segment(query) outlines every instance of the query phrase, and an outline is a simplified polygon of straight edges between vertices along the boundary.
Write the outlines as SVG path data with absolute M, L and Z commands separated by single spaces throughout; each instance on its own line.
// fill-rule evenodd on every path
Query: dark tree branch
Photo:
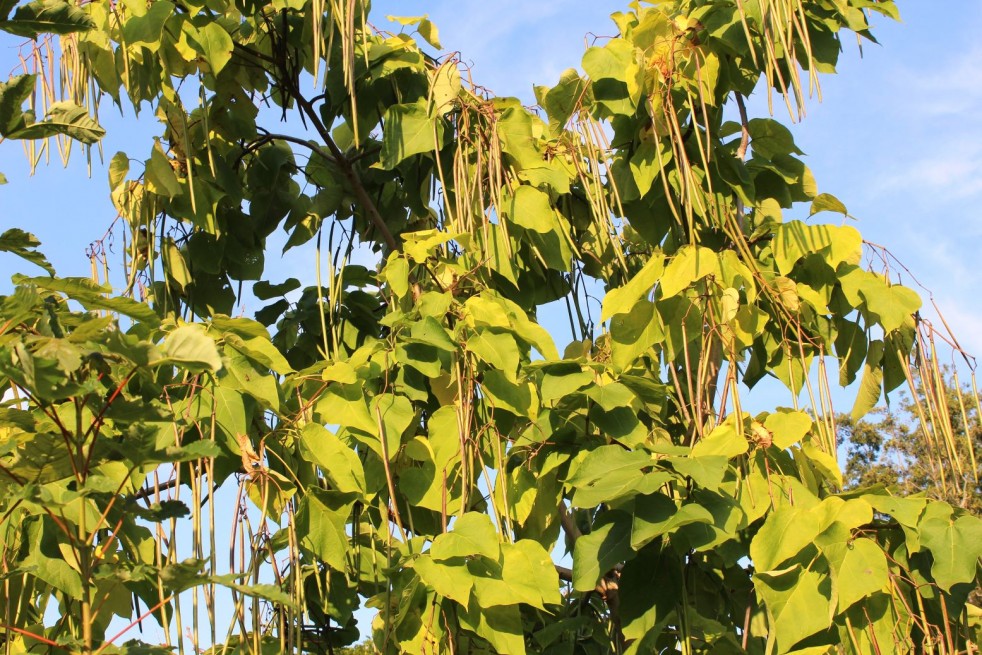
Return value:
M 573 545 L 582 534 L 575 522 L 574 518 L 570 513 L 563 499 L 559 501 L 558 510 L 561 524 L 569 539 Z
M 276 72 L 271 72 L 279 83 L 281 93 L 285 91 L 297 104 L 300 109 L 302 120 L 309 121 L 330 152 L 330 154 L 308 142 L 292 137 L 283 140 L 302 144 L 338 165 L 360 204 L 390 251 L 401 251 L 400 245 L 388 227 L 364 186 L 352 163 L 336 143 L 311 102 L 304 97 L 300 90 L 297 78 L 288 68 L 289 64 L 285 53 L 279 53 L 279 58 L 269 57 L 244 46 L 240 46 L 241 50 L 257 60 L 269 63 L 278 68 Z
M 741 140 L 736 155 L 742 162 L 746 157 L 750 139 L 749 125 L 749 121 L 744 99 L 740 93 L 735 93 L 735 98 L 740 116 L 741 132 Z
M 333 139 L 330 132 L 321 120 L 313 106 L 300 92 L 295 85 L 291 93 L 301 109 L 330 150 L 336 163 L 341 169 L 343 174 L 354 191 L 359 202 L 365 210 L 369 218 L 384 240 L 390 251 L 398 251 L 402 249 L 381 216 L 375 204 L 367 192 L 356 170 L 340 148 Z

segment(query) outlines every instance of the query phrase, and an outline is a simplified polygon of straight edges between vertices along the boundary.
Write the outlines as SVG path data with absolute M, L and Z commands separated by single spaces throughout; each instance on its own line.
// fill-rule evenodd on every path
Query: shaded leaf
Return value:
M 35 0 L 17 8 L 13 16 L 6 20 L 0 20 L 0 29 L 19 36 L 34 38 L 43 33 L 57 34 L 61 35 L 90 30 L 96 25 L 84 10 L 64 0 Z

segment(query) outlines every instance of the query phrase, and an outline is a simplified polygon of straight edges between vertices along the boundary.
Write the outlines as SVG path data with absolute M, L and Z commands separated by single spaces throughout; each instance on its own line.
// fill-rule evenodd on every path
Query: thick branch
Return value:
M 372 223 L 384 240 L 390 251 L 397 251 L 401 249 L 398 243 L 381 216 L 376 206 L 364 187 L 356 170 L 333 139 L 329 131 L 320 118 L 310 102 L 300 94 L 299 89 L 294 88 L 294 98 L 304 113 L 310 121 L 333 155 L 333 159 L 341 170 Z
M 177 481 L 172 479 L 164 482 L 155 487 L 146 487 L 133 494 L 128 498 L 131 500 L 140 500 L 148 498 L 156 494 L 157 492 L 175 488 L 177 486 Z
M 243 46 L 242 50 L 261 61 L 269 63 L 279 69 L 278 74 L 274 73 L 281 85 L 290 87 L 289 92 L 301 110 L 302 116 L 310 120 L 312 125 L 331 153 L 329 157 L 306 142 L 301 142 L 337 164 L 354 192 L 359 204 L 363 207 L 373 225 L 391 251 L 397 251 L 401 249 L 399 244 L 389 229 L 368 193 L 352 163 L 334 141 L 330 133 L 310 101 L 304 97 L 295 78 L 286 67 L 286 62 L 263 55 Z
M 743 97 L 740 93 L 735 93 L 735 98 L 740 116 L 741 134 L 741 139 L 736 154 L 737 157 L 741 163 L 745 160 L 750 141 L 749 121 L 747 111 Z M 745 231 L 746 227 L 745 209 L 739 195 L 736 200 L 737 221 L 741 233 Z
M 277 140 L 296 144 L 307 148 L 330 162 L 337 164 L 338 163 L 333 155 L 314 142 L 290 135 L 275 133 L 271 133 L 262 129 L 263 135 L 259 141 L 266 142 Z
M 741 162 L 745 160 L 750 140 L 749 121 L 745 104 L 741 94 L 736 93 L 735 98 L 740 116 L 741 132 L 741 140 L 736 155 Z
M 575 522 L 574 518 L 570 513 L 564 501 L 560 500 L 558 510 L 561 524 L 571 543 L 575 544 L 576 540 L 581 536 L 581 532 Z

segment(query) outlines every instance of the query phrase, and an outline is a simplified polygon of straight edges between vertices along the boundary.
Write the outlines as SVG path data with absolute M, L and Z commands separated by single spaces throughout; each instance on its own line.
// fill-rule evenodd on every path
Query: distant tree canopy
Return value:
M 924 423 L 930 433 L 887 487 L 844 489 L 831 384 L 856 385 L 851 451 L 877 465 L 889 436 L 907 440 L 906 420 L 882 426 L 878 443 L 859 419 L 902 384 L 939 377 L 935 332 L 918 314 L 922 300 L 890 275 L 888 254 L 843 223 L 847 207 L 819 188 L 788 128 L 770 116 L 750 116 L 744 98 L 761 92 L 796 120 L 849 39 L 871 40 L 870 16 L 899 17 L 891 0 L 669 0 L 631 4 L 555 85 L 535 87 L 537 107 L 491 94 L 474 82 L 457 54 L 442 54 L 437 28 L 424 16 L 370 20 L 368 0 L 0 0 L 0 29 L 22 54 L 21 69 L 0 86 L 0 138 L 24 143 L 32 167 L 53 152 L 97 156 L 106 104 L 155 115 L 160 135 L 109 158 L 107 190 L 119 215 L 90 247 L 91 278 L 59 278 L 29 229 L 34 216 L 0 234 L 0 251 L 26 260 L 0 307 L 0 636 L 7 653 L 336 653 L 361 639 L 358 610 L 372 611 L 371 641 L 354 652 L 503 654 L 975 652 L 981 611 L 966 599 L 979 580 L 982 522 L 970 510 L 958 420 L 945 399 Z M 746 394 L 766 377 L 787 388 L 787 406 L 750 416 Z M 923 478 L 922 463 L 963 494 L 905 497 Z M 281 252 L 306 258 L 292 275 L 271 264 Z
M 870 414 L 878 420 L 863 419 L 855 423 L 847 416 L 839 416 L 838 426 L 846 447 L 845 480 L 847 488 L 862 488 L 882 485 L 904 495 L 921 493 L 967 511 L 977 516 L 982 515 L 982 460 L 982 421 L 980 417 L 980 398 L 971 387 L 951 378 L 951 370 L 942 369 L 942 378 L 917 387 L 917 395 L 902 394 L 893 399 L 889 407 L 876 409 Z

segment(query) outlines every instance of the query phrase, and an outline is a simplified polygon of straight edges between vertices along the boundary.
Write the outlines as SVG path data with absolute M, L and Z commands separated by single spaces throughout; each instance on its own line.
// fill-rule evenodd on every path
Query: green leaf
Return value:
M 612 411 L 618 408 L 633 408 L 637 400 L 637 396 L 626 386 L 619 382 L 609 382 L 605 384 L 599 383 L 587 387 L 583 392 L 605 411 Z
M 772 119 L 758 119 L 750 119 L 748 126 L 751 137 L 750 144 L 754 154 L 765 159 L 772 159 L 780 155 L 805 154 L 795 146 L 790 130 L 779 122 Z
M 297 605 L 291 595 L 280 587 L 272 584 L 258 584 L 251 581 L 247 584 L 242 584 L 236 581 L 243 579 L 244 575 L 232 574 L 208 576 L 207 580 L 236 591 L 248 597 L 252 597 L 271 602 L 277 605 L 296 609 Z
M 481 555 L 497 562 L 500 552 L 499 537 L 490 519 L 486 514 L 475 512 L 467 512 L 453 523 L 451 532 L 441 534 L 436 537 L 430 549 L 429 553 L 432 558 L 439 561 L 477 555 Z
M 588 49 L 584 54 L 582 60 L 583 69 L 589 75 L 592 80 L 613 79 L 626 83 L 633 63 L 634 48 L 626 41 L 621 39 L 613 39 L 604 46 L 595 46 Z
M 441 596 L 455 601 L 466 608 L 474 582 L 474 578 L 464 563 L 454 564 L 443 562 L 438 562 L 425 553 L 413 561 L 412 566 L 423 582 Z
M 682 526 L 694 523 L 703 523 L 712 524 L 714 520 L 709 511 L 697 504 L 691 503 L 678 506 L 675 501 L 660 493 L 638 497 L 635 502 L 631 536 L 631 548 L 638 550 L 659 536 L 672 533 Z
M 129 158 L 125 153 L 120 151 L 115 154 L 110 161 L 108 172 L 110 190 L 115 191 L 124 181 L 129 170 Z
M 437 27 L 429 19 L 425 19 L 419 22 L 418 31 L 421 37 L 428 43 L 435 48 L 442 49 L 442 46 L 439 40 L 439 33 Z
M 213 396 L 214 404 L 213 408 L 204 403 L 202 405 L 202 418 L 209 416 L 214 408 L 215 420 L 223 431 L 234 441 L 238 435 L 247 434 L 249 421 L 251 417 L 251 412 L 247 413 L 246 406 L 241 392 L 226 386 L 218 386 L 213 388 Z
M 601 323 L 615 315 L 631 312 L 638 302 L 647 297 L 664 271 L 664 260 L 656 250 L 650 257 L 643 267 L 623 286 L 610 289 L 604 297 L 602 305 Z
M 552 569 L 553 575 L 543 575 L 544 562 L 537 557 L 530 559 L 527 553 L 515 545 L 503 543 L 501 560 L 495 563 L 485 559 L 468 561 L 468 568 L 474 577 L 474 594 L 479 605 L 484 608 L 525 604 L 541 609 L 545 609 L 540 586 L 536 583 L 536 579 L 555 580 L 554 589 L 558 590 L 558 578 L 550 560 L 548 567 Z
M 779 409 L 778 411 L 767 416 L 764 422 L 764 426 L 771 434 L 773 445 L 783 450 L 802 440 L 812 427 L 812 421 L 806 412 Z
M 193 44 L 208 64 L 212 74 L 217 76 L 230 60 L 234 46 L 233 42 L 227 31 L 217 22 L 212 21 L 207 23 L 204 27 L 197 31 L 197 39 L 191 40 Z
M 949 505 L 939 502 L 930 502 L 926 508 L 918 523 L 918 531 L 922 547 L 928 549 L 933 557 L 931 572 L 939 587 L 948 592 L 954 584 L 969 583 L 974 582 L 979 559 L 982 555 L 982 521 L 977 517 L 966 514 L 955 515 L 953 510 Z
M 831 194 L 821 193 L 812 202 L 809 214 L 810 216 L 821 212 L 828 211 L 839 213 L 848 216 L 848 212 L 846 207 L 841 201 Z
M 548 234 L 556 230 L 557 226 L 556 213 L 551 204 L 548 194 L 528 185 L 522 185 L 515 189 L 510 202 L 505 201 L 506 209 L 506 216 L 514 223 L 527 230 L 543 234 Z
M 539 167 L 543 165 L 543 158 L 536 139 L 533 135 L 532 117 L 521 108 L 509 107 L 499 115 L 496 126 L 496 130 L 501 143 L 502 152 L 512 158 L 520 169 Z
M 884 342 L 877 340 L 870 343 L 869 352 L 854 404 L 850 416 L 854 422 L 858 421 L 876 406 L 879 401 L 882 391 L 883 371 L 881 363 Z
M 272 284 L 265 280 L 257 282 L 253 285 L 253 294 L 260 300 L 267 300 L 276 297 L 283 296 L 301 287 L 300 281 L 292 277 L 279 284 Z
M 916 292 L 900 285 L 891 285 L 881 276 L 853 266 L 840 275 L 842 290 L 847 299 L 852 306 L 865 308 L 872 315 L 871 320 L 878 320 L 885 332 L 889 333 L 912 322 L 911 316 L 920 309 L 922 304 L 920 298 Z
M 665 332 L 661 317 L 657 311 L 655 304 L 647 300 L 637 300 L 630 312 L 616 314 L 610 319 L 611 362 L 620 369 L 624 370 L 632 366 L 637 359 L 656 344 L 665 340 Z
M 168 158 L 164 153 L 158 141 L 154 146 L 150 159 L 146 162 L 145 179 L 148 190 L 158 195 L 170 198 L 180 195 L 183 191 L 182 185 L 180 184 Z
M 420 16 L 401 16 L 387 15 L 386 19 L 404 26 L 416 25 L 419 34 L 429 44 L 438 49 L 443 49 L 439 41 L 438 32 L 437 28 L 432 22 L 428 20 L 428 14 Z
M 182 446 L 170 446 L 165 449 L 162 456 L 159 461 L 173 463 L 194 461 L 218 457 L 222 454 L 222 450 L 216 442 L 208 440 L 198 440 Z
M 343 443 L 336 435 L 319 424 L 307 424 L 300 432 L 300 442 L 305 451 L 305 458 L 314 463 L 324 472 L 334 488 L 343 493 L 354 493 L 364 496 L 367 489 L 363 466 L 355 451 Z
M 391 106 L 386 110 L 383 120 L 385 127 L 380 155 L 380 164 L 383 169 L 390 170 L 409 157 L 422 153 L 430 153 L 443 147 L 444 129 L 442 121 L 429 115 L 425 99 L 412 104 L 399 104 Z
M 889 584 L 889 570 L 885 554 L 877 544 L 869 539 L 861 538 L 849 542 L 837 543 L 821 550 L 829 562 L 833 573 L 838 605 L 838 612 L 842 612 L 855 603 L 870 596 Z
M 390 461 L 398 456 L 403 433 L 407 431 L 416 418 L 416 412 L 410 400 L 406 396 L 384 393 L 373 397 L 370 402 L 371 416 L 375 417 L 375 425 L 374 434 L 378 429 L 378 422 L 381 421 L 385 434 L 378 437 L 384 438 Z
M 619 563 L 632 558 L 635 553 L 631 546 L 632 519 L 631 515 L 621 511 L 614 510 L 603 513 L 594 525 L 591 533 L 580 536 L 576 541 L 573 554 L 573 587 L 578 591 L 589 591 L 594 589 L 599 579 Z
M 41 289 L 63 293 L 71 299 L 78 302 L 88 311 L 104 309 L 124 315 L 153 327 L 159 325 L 159 317 L 149 305 L 124 297 L 104 297 L 112 290 L 107 286 L 97 284 L 88 278 L 65 278 L 29 277 L 17 274 L 11 277 L 15 284 L 33 285 Z
M 921 308 L 922 304 L 921 298 L 914 290 L 898 285 L 894 285 L 875 291 L 868 290 L 863 293 L 866 300 L 867 308 L 880 317 L 880 322 L 885 332 L 889 333 L 911 322 L 911 316 Z
M 492 332 L 486 328 L 472 335 L 466 342 L 466 348 L 475 354 L 488 365 L 502 371 L 507 379 L 514 383 L 518 383 L 517 372 L 520 361 L 520 353 L 514 338 L 508 334 Z
M 659 635 L 661 629 L 675 614 L 679 599 L 683 596 L 681 565 L 671 548 L 658 549 L 649 546 L 638 554 L 637 558 L 626 563 L 619 579 L 620 611 L 624 636 L 632 640 L 640 640 L 651 634 Z
M 540 388 L 540 396 L 543 403 L 561 399 L 591 383 L 594 381 L 594 374 L 584 371 L 577 365 L 570 366 L 560 365 L 564 368 L 547 369 L 543 376 Z
M 540 102 L 546 110 L 549 117 L 550 131 L 555 135 L 560 135 L 576 109 L 582 103 L 587 82 L 581 78 L 575 69 L 570 68 L 565 70 L 560 76 L 559 82 L 555 87 L 546 90 Z
M 829 576 L 795 566 L 791 569 L 770 573 L 757 572 L 754 576 L 754 585 L 766 608 L 771 632 L 769 639 L 776 639 L 778 652 L 790 652 L 795 644 L 805 638 L 828 628 L 831 624 L 831 580 Z
M 519 590 L 524 598 L 531 599 L 521 601 L 545 611 L 545 605 L 559 605 L 562 601 L 560 594 L 560 581 L 554 564 L 548 553 L 539 542 L 531 539 L 522 539 L 512 544 L 502 544 L 502 570 L 503 580 L 509 588 Z
M 81 575 L 71 566 L 59 549 L 59 529 L 51 519 L 45 517 L 37 522 L 25 525 L 31 546 L 22 562 L 21 566 L 42 581 L 63 592 L 70 598 L 80 598 L 82 591 Z
M 641 451 L 629 451 L 618 445 L 606 445 L 590 451 L 567 480 L 567 484 L 575 490 L 572 502 L 575 507 L 594 507 L 603 502 L 609 502 L 627 496 L 654 490 L 671 479 L 671 475 L 663 472 L 644 474 L 643 469 L 652 467 L 654 462 L 648 453 Z
M 719 262 L 717 254 L 710 249 L 700 246 L 682 246 L 667 266 L 661 279 L 662 298 L 669 298 L 689 287 L 693 283 L 711 274 L 720 276 Z
M 161 45 L 164 26 L 166 22 L 174 12 L 176 6 L 168 0 L 156 0 L 150 3 L 145 13 L 141 15 L 132 15 L 123 23 L 122 30 L 123 37 L 129 47 L 142 46 L 153 52 L 157 51 Z M 190 21 L 183 23 L 190 31 L 194 31 Z
M 799 221 L 792 221 L 780 226 L 775 233 L 773 251 L 778 270 L 783 275 L 787 275 L 799 260 L 812 253 L 821 253 L 833 270 L 841 263 L 858 264 L 862 254 L 862 238 L 859 232 L 850 226 L 816 225 L 809 225 Z
M 43 33 L 62 35 L 94 29 L 95 24 L 85 11 L 65 0 L 35 0 L 17 8 L 12 18 L 0 21 L 0 29 L 19 36 L 34 38 Z
M 225 342 L 257 364 L 262 368 L 267 368 L 283 376 L 294 371 L 287 361 L 266 335 L 243 339 L 235 334 L 226 334 Z
M 533 396 L 534 386 L 531 382 L 522 382 L 514 383 L 508 380 L 504 373 L 495 369 L 484 371 L 480 390 L 486 395 L 488 404 L 498 410 L 503 410 L 520 417 L 534 418 L 538 398 Z
M 300 547 L 335 570 L 346 571 L 349 542 L 345 527 L 351 513 L 354 496 L 312 488 L 308 488 L 307 494 L 301 498 L 296 515 L 296 526 Z
M 509 328 L 513 334 L 538 350 L 544 359 L 551 361 L 559 359 L 558 351 L 549 332 L 538 323 L 530 319 L 526 311 L 510 300 L 491 291 L 485 291 L 480 295 L 469 298 L 465 304 L 475 324 L 501 328 Z
M 749 444 L 746 438 L 739 432 L 735 428 L 732 421 L 728 420 L 720 424 L 694 446 L 691 453 L 691 457 L 696 458 L 707 456 L 725 456 L 728 460 L 748 452 Z
M 435 229 L 430 230 L 421 230 L 403 234 L 405 252 L 412 260 L 422 263 L 434 256 L 438 247 L 461 235 Z M 393 260 L 398 261 L 398 257 Z
M 442 116 L 453 109 L 455 103 L 461 91 L 461 80 L 459 68 L 454 61 L 447 61 L 430 74 L 433 109 L 435 115 Z
M 41 139 L 57 135 L 65 135 L 84 144 L 93 144 L 101 140 L 106 131 L 88 114 L 87 110 L 70 102 L 58 102 L 51 105 L 43 121 L 26 125 L 8 134 L 8 138 L 21 139 Z
M 772 511 L 751 542 L 750 555 L 756 571 L 770 571 L 811 544 L 818 535 L 820 527 L 813 514 L 803 507 L 787 505 Z
M 176 362 L 189 369 L 216 372 L 222 369 L 223 365 L 215 342 L 207 335 L 203 326 L 195 324 L 187 324 L 179 327 L 167 334 L 163 343 L 163 351 L 168 361 Z
M 11 228 L 0 234 L 0 252 L 9 252 L 22 258 L 42 268 L 51 275 L 55 276 L 55 270 L 44 255 L 36 250 L 40 242 L 34 235 L 17 228 Z
M 27 117 L 22 107 L 24 103 L 34 92 L 36 79 L 36 75 L 21 75 L 12 77 L 6 83 L 0 83 L 0 136 L 7 137 L 12 133 L 23 127 L 26 123 Z
M 318 400 L 315 405 L 315 411 L 322 423 L 335 423 L 347 428 L 357 430 L 370 435 L 377 436 L 378 430 L 377 418 L 370 412 L 362 390 L 354 385 L 342 387 L 332 384 Z M 376 444 L 377 453 L 382 457 L 382 453 Z
M 503 655 L 526 655 L 522 617 L 518 605 L 491 607 L 487 608 L 481 607 L 474 595 L 472 595 L 467 611 L 458 613 L 458 620 L 462 626 L 486 640 L 493 647 L 493 652 Z
M 891 517 L 901 525 L 909 528 L 916 529 L 920 523 L 921 517 L 929 501 L 924 498 L 913 497 L 907 498 L 872 493 L 862 496 L 875 510 Z M 915 552 L 920 548 L 916 548 L 911 552 Z
M 165 237 L 161 246 L 161 252 L 164 263 L 164 268 L 170 282 L 178 288 L 183 293 L 188 285 L 193 283 L 193 279 L 182 252 L 171 237 Z
M 643 74 L 638 68 L 639 50 L 630 42 L 621 38 L 614 38 L 601 47 L 591 47 L 584 54 L 582 61 L 583 70 L 591 77 L 591 90 L 596 101 L 610 113 L 627 116 L 634 115 L 640 100 L 641 86 L 639 82 Z
M 704 488 L 714 490 L 719 488 L 727 471 L 729 458 L 724 455 L 713 455 L 703 454 L 696 457 L 668 457 L 667 461 L 677 473 L 691 478 L 695 483 Z
M 638 193 L 643 197 L 647 194 L 662 171 L 670 163 L 672 156 L 671 147 L 661 140 L 656 143 L 644 142 L 631 157 L 629 164 L 633 179 L 638 189 Z

